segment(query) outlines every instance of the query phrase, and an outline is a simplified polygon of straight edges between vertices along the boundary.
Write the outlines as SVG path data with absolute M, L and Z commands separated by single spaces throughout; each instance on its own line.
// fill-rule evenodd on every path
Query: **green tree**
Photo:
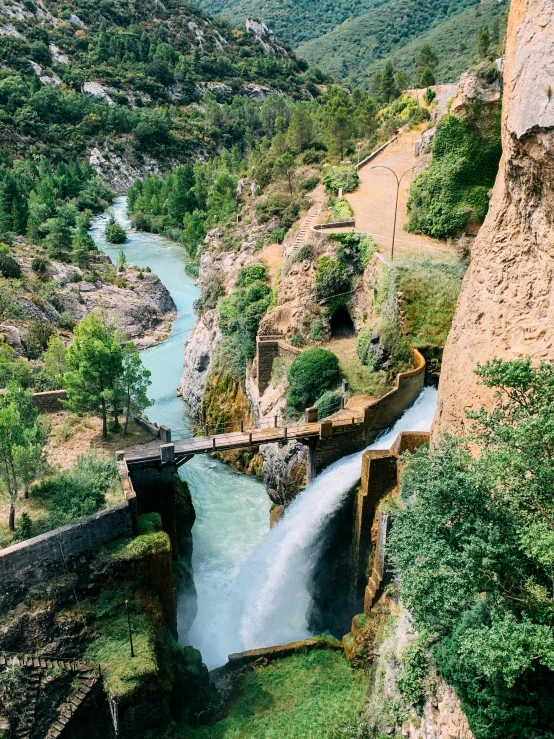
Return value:
M 429 87 L 435 84 L 436 82 L 435 76 L 430 68 L 425 68 L 422 72 L 419 79 L 419 86 L 423 88 L 425 87 Z
M 42 463 L 42 449 L 45 439 L 37 420 L 38 411 L 33 404 L 31 391 L 26 391 L 15 380 L 8 384 L 6 392 L 0 395 L 0 476 L 9 500 L 9 531 L 15 531 L 15 504 L 22 486 L 27 485 L 36 475 Z
M 44 225 L 44 229 L 46 233 L 43 243 L 49 257 L 53 259 L 65 262 L 70 261 L 72 248 L 72 237 L 70 228 L 67 222 L 61 217 L 49 218 Z
M 300 102 L 296 104 L 290 122 L 287 133 L 287 140 L 289 144 L 295 151 L 302 152 L 310 147 L 313 141 L 313 135 L 314 123 L 312 114 L 307 103 Z
M 75 328 L 73 345 L 68 349 L 66 358 L 69 369 L 64 375 L 63 381 L 68 396 L 67 407 L 76 413 L 91 412 L 102 418 L 102 437 L 107 439 L 108 425 L 108 414 L 110 407 L 117 408 L 116 398 L 117 382 L 122 373 L 123 363 L 123 355 L 122 342 L 113 323 L 108 320 L 104 310 L 100 310 L 85 317 Z M 117 412 L 113 418 L 117 426 Z
M 379 95 L 382 101 L 386 103 L 390 102 L 395 96 L 394 68 L 390 59 L 386 64 L 381 79 L 380 84 Z
M 285 152 L 275 161 L 274 170 L 278 175 L 285 177 L 286 178 L 290 194 L 293 195 L 293 178 L 296 167 L 296 163 L 295 158 L 291 152 Z
M 345 89 L 331 86 L 325 96 L 321 112 L 324 136 L 329 150 L 342 160 L 350 143 L 354 132 L 353 106 L 350 97 Z
M 543 362 L 533 367 L 529 358 L 510 361 L 495 359 L 476 369 L 484 385 L 496 391 L 493 409 L 468 413 L 473 424 L 467 438 L 445 437 L 430 450 L 421 450 L 412 457 L 403 478 L 401 507 L 394 521 L 389 547 L 401 580 L 402 599 L 415 619 L 416 627 L 437 635 L 434 650 L 440 672 L 454 687 L 461 700 L 476 739 L 518 739 L 549 734 L 554 723 L 554 444 L 554 365 Z
M 106 239 L 109 243 L 118 244 L 123 243 L 126 239 L 126 233 L 124 228 L 116 221 L 114 216 L 111 215 L 105 229 L 105 233 Z
M 332 389 L 340 380 L 338 358 L 330 351 L 320 348 L 313 348 L 300 353 L 294 360 L 288 371 L 287 408 L 290 413 L 297 413 L 314 404 L 317 399 L 327 390 Z
M 490 47 L 491 43 L 491 39 L 489 30 L 488 26 L 483 26 L 479 28 L 477 40 L 477 52 L 478 58 L 483 59 L 487 57 Z
M 44 372 L 51 384 L 53 388 L 58 388 L 62 386 L 63 381 L 63 377 L 68 368 L 66 355 L 68 351 L 59 336 L 55 335 L 49 339 L 47 348 L 42 357 L 44 364 Z
M 416 71 L 419 77 L 425 69 L 435 70 L 438 64 L 438 57 L 436 53 L 428 43 L 425 43 L 421 48 L 416 63 Z
M 125 419 L 122 431 L 122 436 L 126 435 L 132 412 L 140 414 L 147 407 L 152 403 L 147 396 L 147 391 L 148 387 L 151 383 L 150 379 L 151 373 L 143 365 L 138 351 L 134 345 L 129 342 L 123 347 L 122 373 L 118 383 L 123 398 L 124 406 Z

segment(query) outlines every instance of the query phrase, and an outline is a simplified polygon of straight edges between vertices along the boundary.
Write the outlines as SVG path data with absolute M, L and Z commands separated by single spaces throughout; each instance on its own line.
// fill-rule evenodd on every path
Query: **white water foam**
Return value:
M 238 651 L 276 645 L 310 637 L 307 618 L 311 600 L 309 584 L 312 569 L 317 559 L 317 544 L 321 541 L 328 521 L 360 477 L 362 451 L 345 457 L 326 468 L 295 500 L 288 508 L 284 517 L 267 535 L 257 550 L 252 554 L 244 565 L 235 584 L 232 608 L 228 625 L 230 640 Z M 437 390 L 426 388 L 390 431 L 381 436 L 369 449 L 388 449 L 401 431 L 429 431 L 436 406 Z M 218 661 L 223 664 L 228 656 L 221 654 Z

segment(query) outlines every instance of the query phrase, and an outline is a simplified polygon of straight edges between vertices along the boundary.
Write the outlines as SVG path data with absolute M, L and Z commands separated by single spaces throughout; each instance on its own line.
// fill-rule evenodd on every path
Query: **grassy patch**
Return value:
M 241 680 L 238 693 L 230 707 L 230 715 L 211 726 L 195 728 L 181 727 L 180 735 L 189 739 L 286 739 L 326 739 L 345 723 L 354 711 L 359 711 L 362 707 L 367 686 L 368 676 L 364 671 L 354 671 L 341 653 L 321 650 L 276 661 L 264 668 L 247 672 Z
M 130 649 L 127 616 L 125 608 L 125 600 L 130 593 L 130 588 L 113 591 L 104 591 L 98 601 L 96 609 L 97 620 L 95 624 L 97 637 L 87 650 L 85 657 L 92 662 L 100 664 L 105 687 L 109 694 L 117 698 L 132 694 L 150 679 L 156 676 L 158 672 L 155 650 L 154 629 L 150 616 L 136 600 L 129 598 L 129 605 L 135 657 L 130 657 Z
M 398 265 L 397 276 L 398 289 L 403 293 L 402 304 L 405 312 L 404 327 L 410 342 L 413 346 L 432 346 L 443 347 L 450 329 L 460 289 L 464 269 L 460 264 L 428 261 L 415 262 L 411 261 Z
M 152 530 L 147 533 L 128 539 L 119 539 L 102 547 L 101 552 L 102 558 L 106 561 L 128 561 L 166 552 L 170 552 L 170 540 L 166 532 Z

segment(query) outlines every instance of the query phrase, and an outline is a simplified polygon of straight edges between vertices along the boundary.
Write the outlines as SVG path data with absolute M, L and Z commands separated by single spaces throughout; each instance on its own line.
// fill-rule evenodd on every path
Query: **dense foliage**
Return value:
M 74 157 L 66 164 L 61 162 L 55 167 L 44 157 L 34 160 L 7 160 L 4 156 L 4 161 L 0 165 L 0 233 L 9 240 L 12 235 L 25 235 L 32 244 L 43 245 L 51 258 L 83 265 L 88 259 L 89 252 L 95 250 L 94 243 L 86 232 L 92 213 L 104 209 L 111 194 L 106 185 L 100 180 L 87 162 L 81 164 Z M 16 277 L 12 266 L 7 277 Z
M 337 356 L 330 351 L 320 348 L 313 348 L 302 352 L 293 360 L 288 372 L 287 407 L 288 412 L 292 414 L 302 412 L 306 408 L 312 406 L 319 397 L 326 391 L 335 387 L 339 380 L 339 368 Z
M 118 244 L 123 243 L 126 239 L 126 234 L 125 230 L 115 219 L 113 214 L 108 221 L 106 225 L 105 232 L 106 239 L 109 243 Z
M 114 458 L 104 458 L 93 451 L 79 456 L 71 469 L 47 477 L 32 489 L 32 498 L 38 500 L 47 513 L 46 520 L 41 520 L 40 525 L 43 530 L 52 529 L 93 513 L 105 506 L 105 495 L 119 485 L 116 462 Z
M 493 410 L 468 414 L 474 422 L 468 438 L 445 437 L 430 450 L 419 451 L 412 457 L 403 478 L 401 510 L 396 514 L 389 547 L 401 577 L 402 598 L 414 617 L 417 627 L 435 635 L 434 653 L 441 675 L 456 688 L 476 739 L 516 739 L 554 736 L 554 636 L 551 629 L 554 600 L 552 574 L 554 565 L 553 482 L 554 411 L 551 400 L 554 389 L 554 366 L 543 362 L 533 368 L 529 359 L 506 361 L 495 359 L 476 370 L 485 385 L 499 392 Z
M 283 46 L 270 42 L 263 46 L 252 33 L 234 32 L 225 24 L 209 19 L 203 12 L 173 0 L 159 7 L 141 0 L 131 6 L 124 2 L 102 6 L 81 2 L 48 5 L 54 16 L 45 20 L 43 11 L 30 4 L 18 19 L 0 13 L 0 19 L 15 31 L 0 37 L 0 91 L 1 117 L 10 151 L 66 158 L 69 152 L 81 154 L 93 144 L 113 147 L 113 155 L 134 154 L 139 165 L 144 154 L 182 159 L 201 148 L 210 151 L 223 143 L 230 126 L 243 124 L 234 101 L 225 104 L 219 127 L 213 125 L 213 109 L 183 108 L 201 97 L 209 82 L 216 81 L 215 92 L 223 101 L 242 91 L 247 82 L 271 86 L 299 99 L 318 92 L 315 83 L 325 78 L 308 71 L 306 63 L 297 61 Z
M 431 162 L 429 168 L 417 176 L 411 187 L 408 205 L 409 215 L 409 230 L 428 234 L 438 238 L 446 238 L 458 235 L 472 222 L 479 224 L 483 222 L 488 209 L 489 191 L 494 183 L 501 154 L 500 125 L 500 111 L 496 113 L 488 126 L 482 121 L 483 109 L 478 105 L 469 117 L 462 119 L 449 115 L 444 117 L 438 126 L 433 143 Z
M 254 264 L 247 267 L 242 268 L 237 278 L 234 291 L 228 296 L 222 299 L 219 305 L 219 324 L 224 338 L 222 342 L 220 363 L 225 366 L 238 379 L 242 379 L 248 362 L 254 357 L 256 350 L 256 337 L 259 324 L 268 309 L 271 302 L 271 289 L 267 283 L 268 279 L 266 266 Z

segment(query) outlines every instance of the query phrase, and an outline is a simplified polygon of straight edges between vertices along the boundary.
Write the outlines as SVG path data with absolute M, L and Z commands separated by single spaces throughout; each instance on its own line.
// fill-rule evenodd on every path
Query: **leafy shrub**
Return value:
M 75 322 L 71 315 L 68 311 L 62 311 L 59 316 L 57 320 L 57 324 L 59 328 L 68 330 L 72 330 L 75 326 Z
M 369 263 L 373 254 L 377 251 L 377 247 L 372 237 L 368 236 L 364 236 L 353 231 L 331 234 L 331 239 L 340 244 L 342 249 L 337 250 L 337 257 L 341 262 L 350 266 L 358 273 L 362 273 Z
M 290 257 L 291 261 L 291 264 L 296 262 L 312 260 L 314 256 L 314 248 L 312 244 L 306 243 L 294 250 Z
M 424 648 L 423 638 L 420 635 L 416 640 L 410 643 L 406 646 L 402 655 L 403 670 L 397 680 L 397 685 L 404 701 L 409 706 L 414 706 L 421 716 L 426 697 L 425 686 L 425 679 L 429 670 L 428 658 Z
M 463 120 L 447 114 L 438 125 L 432 148 L 432 159 L 429 168 L 416 177 L 412 184 L 408 203 L 410 231 L 426 233 L 437 238 L 446 238 L 455 236 L 463 231 L 471 220 L 482 223 L 488 210 L 488 192 L 494 184 L 501 152 L 499 116 L 495 116 L 488 128 L 476 125 L 473 115 Z
M 184 270 L 186 274 L 187 274 L 195 279 L 199 277 L 199 263 L 195 262 L 188 262 L 185 266 Z
M 323 322 L 321 318 L 316 318 L 311 321 L 309 329 L 309 336 L 311 340 L 316 341 L 322 341 L 324 333 L 324 329 Z
M 284 240 L 286 234 L 286 230 L 281 227 L 280 228 L 274 229 L 270 235 L 270 239 L 272 243 L 282 243 Z
M 0 273 L 3 277 L 8 278 L 19 279 L 21 276 L 21 268 L 17 261 L 13 258 L 9 252 L 9 248 L 6 246 L 2 249 L 0 249 Z
M 305 345 L 306 343 L 304 338 L 298 329 L 295 330 L 290 340 L 290 344 L 295 347 L 299 348 Z
M 335 200 L 332 209 L 332 216 L 334 221 L 340 221 L 351 220 L 354 214 L 351 206 L 349 202 L 346 198 L 342 197 Z
M 313 348 L 300 353 L 294 360 L 289 370 L 288 377 L 289 385 L 287 391 L 287 408 L 290 413 L 300 412 L 313 405 L 317 398 L 321 396 L 324 391 L 333 387 L 340 380 L 338 358 L 331 352 L 321 348 Z
M 474 70 L 475 75 L 484 82 L 491 84 L 500 78 L 501 74 L 499 69 L 495 62 L 486 60 L 477 65 Z
M 236 288 L 246 287 L 258 281 L 266 282 L 268 278 L 267 266 L 260 264 L 254 264 L 242 268 L 239 272 L 235 285 Z
M 326 191 L 338 195 L 341 188 L 343 193 L 350 192 L 358 186 L 359 182 L 359 176 L 357 170 L 351 166 L 340 165 L 328 168 L 323 177 L 323 182 Z
M 36 272 L 41 274 L 46 272 L 47 261 L 44 257 L 36 256 L 31 260 L 31 266 L 32 270 Z
M 351 279 L 345 267 L 340 261 L 326 255 L 319 257 L 317 269 L 315 275 L 315 294 L 317 299 L 321 301 L 328 301 L 329 310 L 333 311 L 347 300 L 347 296 L 343 294 L 346 293 L 351 289 Z M 333 298 L 332 302 L 328 300 Z
M 41 320 L 37 320 L 31 322 L 24 334 L 23 339 L 27 355 L 31 359 L 36 359 L 46 350 L 49 341 L 53 333 L 53 328 L 47 321 Z
M 201 297 L 194 302 L 194 309 L 200 316 L 204 315 L 207 311 L 215 308 L 220 298 L 225 295 L 225 287 L 220 277 L 215 274 L 211 274 L 202 285 L 202 292 Z
M 425 93 L 424 95 L 424 99 L 427 104 L 429 106 L 436 97 L 436 93 L 432 88 L 428 88 Z
M 111 216 L 106 226 L 105 233 L 106 240 L 110 243 L 117 244 L 123 243 L 126 239 L 126 233 L 124 228 L 120 224 L 116 222 L 115 218 Z
M 371 338 L 373 334 L 373 328 L 369 325 L 365 325 L 360 330 L 358 334 L 356 346 L 356 352 L 361 363 L 368 366 L 371 362 L 370 350 Z
M 98 510 L 105 504 L 105 494 L 118 485 L 117 465 L 114 459 L 102 457 L 95 452 L 89 452 L 78 457 L 74 465 L 70 470 L 58 473 L 40 482 L 32 491 L 32 496 L 38 498 L 48 511 L 48 527 L 52 528 L 63 525 L 79 518 L 90 515 Z
M 301 188 L 303 191 L 308 192 L 314 189 L 318 185 L 320 181 L 320 177 L 316 175 L 309 178 L 302 183 Z
M 16 538 L 19 542 L 30 538 L 32 534 L 33 524 L 32 520 L 26 512 L 22 512 L 21 516 L 20 516 L 16 526 Z
M 343 397 L 340 393 L 334 391 L 326 390 L 315 403 L 315 405 L 318 409 L 318 417 L 321 419 L 331 415 L 341 409 Z

